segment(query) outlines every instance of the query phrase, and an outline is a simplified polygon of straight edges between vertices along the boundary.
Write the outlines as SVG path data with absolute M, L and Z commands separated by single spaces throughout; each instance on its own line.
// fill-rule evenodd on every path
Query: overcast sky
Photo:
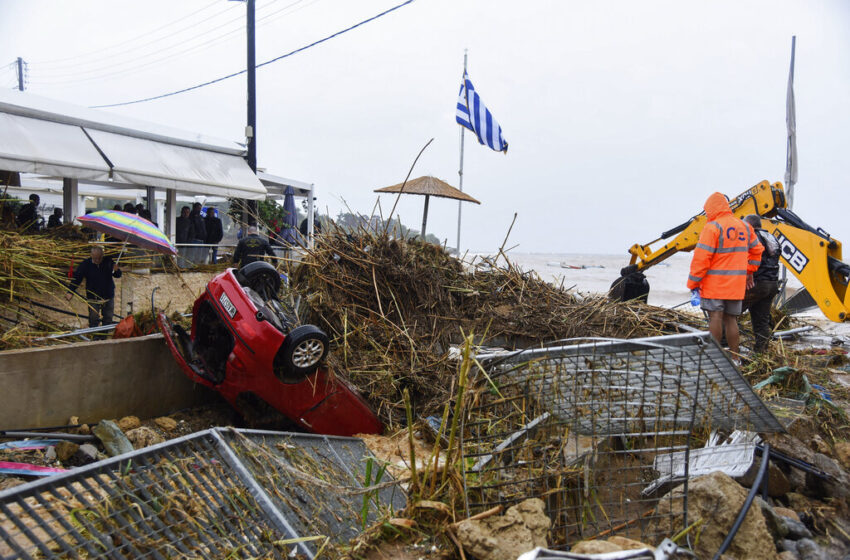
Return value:
M 520 252 L 625 253 L 633 242 L 646 242 L 701 210 L 704 201 L 715 189 L 733 196 L 764 179 L 782 182 L 785 164 L 785 103 L 792 34 L 797 36 L 796 85 L 799 173 L 794 211 L 842 241 L 850 241 L 850 157 L 850 1 L 832 1 L 483 1 L 418 0 L 384 17 L 258 71 L 258 160 L 269 172 L 316 184 L 320 207 L 334 215 L 346 207 L 369 214 L 378 198 L 373 189 L 401 182 L 422 145 L 435 138 L 413 171 L 413 177 L 431 174 L 458 186 L 459 127 L 453 118 L 466 48 L 470 78 L 499 123 L 510 146 L 507 155 L 491 151 L 466 134 L 464 190 L 483 203 L 463 206 L 462 248 L 492 252 L 500 246 L 516 211 L 518 216 L 509 241 Z M 15 87 L 12 63 L 20 55 L 28 64 L 28 92 L 88 106 L 122 102 L 171 92 L 245 68 L 244 3 L 223 0 L 67 1 L 0 0 L 0 87 Z M 299 48 L 399 4 L 403 0 L 257 0 L 257 63 Z M 244 76 L 160 100 L 104 110 L 228 139 L 244 141 L 246 81 Z M 456 244 L 457 202 L 433 198 L 427 231 Z M 399 206 L 404 223 L 419 228 L 423 197 L 405 196 Z M 385 213 L 393 204 L 391 195 L 380 195 Z

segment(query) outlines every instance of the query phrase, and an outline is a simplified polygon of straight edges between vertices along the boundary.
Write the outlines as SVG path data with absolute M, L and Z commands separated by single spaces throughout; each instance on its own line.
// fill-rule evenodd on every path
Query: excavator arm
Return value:
M 662 233 L 660 237 L 644 245 L 636 244 L 630 248 L 630 266 L 622 269 L 628 273 L 640 272 L 668 258 L 678 252 L 688 252 L 693 250 L 707 219 L 703 211 L 680 225 Z M 730 207 L 734 215 L 739 218 L 753 213 L 765 217 L 773 215 L 777 208 L 785 208 L 786 204 L 784 191 L 780 182 L 772 185 L 765 180 L 730 200 Z M 661 247 L 652 247 L 664 241 Z
M 850 319 L 850 292 L 846 289 L 850 278 L 850 266 L 842 262 L 841 243 L 819 228 L 813 228 L 788 209 L 782 184 L 763 181 L 730 200 L 730 207 L 734 215 L 739 218 L 755 213 L 763 218 L 763 228 L 772 233 L 779 242 L 781 250 L 780 260 L 800 281 L 829 320 L 840 322 Z M 663 261 L 676 253 L 693 251 L 707 219 L 704 213 L 700 213 L 682 224 L 662 233 L 660 237 L 646 244 L 635 244 L 629 249 L 630 264 L 621 270 L 621 277 L 612 286 L 611 294 L 620 299 L 630 299 L 623 294 L 623 285 L 643 281 L 647 294 L 648 287 L 642 274 L 644 270 Z

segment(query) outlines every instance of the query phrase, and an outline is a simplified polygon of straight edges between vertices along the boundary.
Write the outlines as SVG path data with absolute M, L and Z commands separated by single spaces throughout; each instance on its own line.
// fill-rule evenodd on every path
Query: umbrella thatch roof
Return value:
M 481 204 L 478 200 L 455 188 L 443 181 L 432 176 L 424 176 L 419 178 L 408 181 L 406 184 L 402 183 L 384 188 L 376 189 L 375 192 L 384 193 L 394 193 L 403 192 L 406 194 L 415 194 L 442 197 L 460 200 Z

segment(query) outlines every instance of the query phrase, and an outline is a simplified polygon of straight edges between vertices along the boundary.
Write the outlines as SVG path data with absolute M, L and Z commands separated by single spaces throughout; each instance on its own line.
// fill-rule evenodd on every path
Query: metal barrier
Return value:
M 653 543 L 686 527 L 688 459 L 693 433 L 706 435 L 713 428 L 774 432 L 784 429 L 752 390 L 720 347 L 706 334 L 679 335 L 633 340 L 592 340 L 580 344 L 478 356 L 487 373 L 475 381 L 474 400 L 465 427 L 463 450 L 469 514 L 501 504 L 509 505 L 530 497 L 542 497 L 552 522 L 550 542 L 560 549 L 578 540 L 618 533 Z M 662 477 L 685 482 L 684 493 L 667 493 L 665 507 L 659 507 L 659 498 L 670 486 L 647 496 L 643 491 L 655 480 Z M 673 473 L 673 461 L 654 461 L 657 456 L 685 452 L 684 472 Z M 672 472 L 658 472 L 659 465 L 668 467 Z
M 352 537 L 385 510 L 405 507 L 405 495 L 392 484 L 364 488 L 365 470 L 371 457 L 361 439 L 219 428 L 200 432 L 8 490 L 0 492 L 0 558 L 97 558 L 248 557 L 276 558 L 301 557 L 312 558 L 329 542 L 340 542 Z

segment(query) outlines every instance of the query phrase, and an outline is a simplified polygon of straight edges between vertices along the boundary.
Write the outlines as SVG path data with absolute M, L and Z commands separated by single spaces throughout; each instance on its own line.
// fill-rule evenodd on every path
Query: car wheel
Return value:
M 328 352 L 328 336 L 318 327 L 311 325 L 302 325 L 292 330 L 286 337 L 274 361 L 274 370 L 279 379 L 285 383 L 298 383 L 317 369 Z
M 276 297 L 281 286 L 281 280 L 280 275 L 276 269 L 269 263 L 262 261 L 256 261 L 245 266 L 238 271 L 237 275 L 237 279 L 241 285 L 248 287 L 255 291 L 265 300 L 271 299 Z

